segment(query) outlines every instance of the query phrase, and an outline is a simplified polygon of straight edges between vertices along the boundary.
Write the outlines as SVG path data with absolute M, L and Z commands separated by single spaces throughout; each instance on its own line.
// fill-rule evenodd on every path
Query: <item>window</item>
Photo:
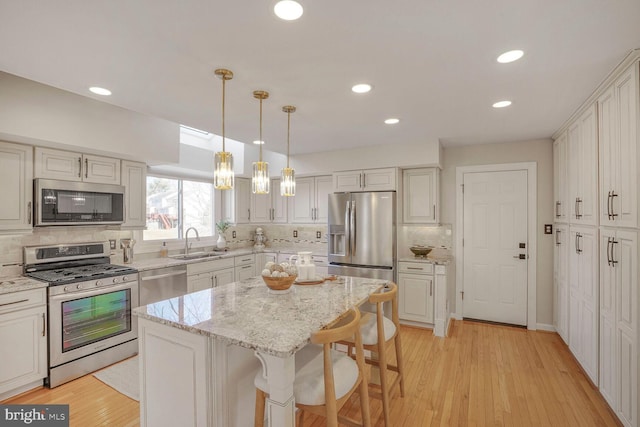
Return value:
M 143 240 L 167 240 L 183 238 L 185 231 L 190 227 L 195 227 L 201 237 L 213 236 L 214 232 L 213 197 L 214 192 L 212 183 L 201 182 L 170 178 L 147 176 L 147 228 L 143 233 Z

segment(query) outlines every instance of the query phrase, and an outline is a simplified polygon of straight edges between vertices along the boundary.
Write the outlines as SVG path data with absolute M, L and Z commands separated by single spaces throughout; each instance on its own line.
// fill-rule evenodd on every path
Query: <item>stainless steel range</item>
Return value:
M 137 319 L 131 315 L 131 310 L 138 306 L 138 275 L 136 269 L 109 264 L 109 242 L 24 247 L 25 275 L 48 283 L 49 373 L 48 384 L 52 388 L 131 356 L 137 353 Z

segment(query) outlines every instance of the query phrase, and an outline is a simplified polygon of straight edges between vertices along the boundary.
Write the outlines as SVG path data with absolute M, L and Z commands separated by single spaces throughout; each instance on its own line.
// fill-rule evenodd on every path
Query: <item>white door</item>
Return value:
M 527 170 L 509 171 L 465 173 L 463 180 L 464 185 L 463 202 L 463 255 L 464 259 L 463 276 L 464 289 L 463 304 L 463 317 L 527 326 L 527 281 L 528 247 L 527 230 L 528 224 L 527 211 Z

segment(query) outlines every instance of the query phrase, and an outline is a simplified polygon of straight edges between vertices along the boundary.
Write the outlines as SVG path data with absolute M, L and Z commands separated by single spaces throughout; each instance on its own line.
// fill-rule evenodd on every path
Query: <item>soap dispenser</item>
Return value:
M 166 258 L 168 255 L 168 249 L 166 245 L 166 242 L 163 242 L 162 246 L 160 250 L 160 257 L 162 258 Z

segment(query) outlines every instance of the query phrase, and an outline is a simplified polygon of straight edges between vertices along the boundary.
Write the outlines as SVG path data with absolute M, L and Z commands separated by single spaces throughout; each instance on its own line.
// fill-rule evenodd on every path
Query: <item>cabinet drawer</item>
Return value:
M 22 309 L 28 307 L 46 304 L 46 288 L 36 289 L 5 294 L 0 295 L 0 313 L 4 313 Z
M 423 274 L 433 274 L 434 270 L 434 266 L 430 263 L 410 262 L 399 262 L 398 271 L 402 273 Z
M 235 266 L 247 265 L 248 264 L 255 264 L 255 255 L 253 254 L 247 254 L 249 255 L 237 256 L 234 258 Z
M 324 256 L 312 256 L 313 263 L 318 267 L 327 267 L 328 265 L 328 257 Z
M 190 264 L 187 265 L 187 274 L 192 275 L 227 268 L 234 268 L 234 259 L 230 257 L 222 259 L 209 261 Z

